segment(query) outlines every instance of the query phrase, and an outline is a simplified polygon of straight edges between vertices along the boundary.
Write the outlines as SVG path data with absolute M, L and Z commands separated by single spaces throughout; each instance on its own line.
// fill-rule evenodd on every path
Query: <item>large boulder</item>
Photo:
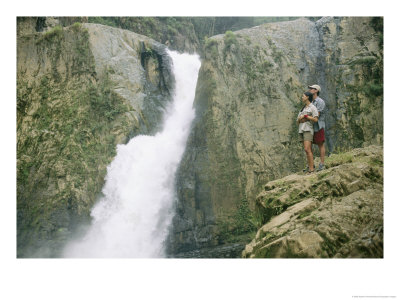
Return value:
M 255 237 L 244 249 L 242 256 L 252 258 L 294 258 L 298 257 L 319 258 L 329 257 L 344 258 L 383 258 L 383 152 L 382 147 L 370 146 L 339 155 L 333 155 L 327 161 L 328 169 L 312 175 L 303 175 L 295 174 L 267 183 L 257 198 L 257 210 L 262 223 L 266 222 L 258 231 Z

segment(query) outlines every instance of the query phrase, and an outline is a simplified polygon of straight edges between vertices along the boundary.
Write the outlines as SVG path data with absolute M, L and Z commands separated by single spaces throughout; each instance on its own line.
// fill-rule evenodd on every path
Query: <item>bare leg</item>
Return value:
M 314 166 L 312 150 L 312 143 L 309 141 L 305 141 L 303 142 L 304 146 L 304 149 L 306 153 L 307 160 L 309 168 L 310 171 L 314 171 Z

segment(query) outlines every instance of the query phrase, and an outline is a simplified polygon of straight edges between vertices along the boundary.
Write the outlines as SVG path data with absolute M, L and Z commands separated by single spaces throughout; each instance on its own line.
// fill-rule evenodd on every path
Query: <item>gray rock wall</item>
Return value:
M 244 225 L 237 220 L 244 202 L 254 211 L 255 199 L 262 184 L 300 170 L 306 163 L 301 145 L 297 141 L 297 128 L 294 120 L 301 107 L 300 97 L 310 84 L 319 84 L 322 88 L 321 96 L 327 103 L 327 132 L 329 151 L 382 143 L 383 123 L 382 66 L 383 56 L 382 50 L 380 18 L 324 18 L 316 22 L 304 19 L 286 22 L 268 24 L 212 37 L 206 42 L 205 57 L 200 72 L 195 101 L 196 117 L 185 155 L 178 172 L 177 184 L 178 200 L 176 209 L 177 213 L 169 242 L 171 254 L 227 243 L 227 232 L 241 232 L 238 228 Z M 251 221 L 252 216 L 243 216 Z
M 329 139 L 328 144 L 331 150 L 367 146 L 371 144 L 383 144 L 383 18 L 363 18 L 324 18 L 315 23 L 320 34 L 321 50 L 321 69 L 316 74 L 322 74 L 323 82 L 321 86 L 326 91 L 321 95 L 326 98 L 329 113 L 327 118 Z

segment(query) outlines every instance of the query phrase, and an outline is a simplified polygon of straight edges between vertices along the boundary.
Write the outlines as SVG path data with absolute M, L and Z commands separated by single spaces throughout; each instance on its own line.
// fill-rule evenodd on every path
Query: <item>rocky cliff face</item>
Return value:
M 329 146 L 331 150 L 367 146 L 371 144 L 383 144 L 383 18 L 323 18 L 316 23 L 320 38 L 321 50 L 319 71 L 315 80 L 321 79 L 326 92 L 321 94 L 326 98 L 329 112 L 327 119 L 330 139 Z
M 186 152 L 178 172 L 177 185 L 178 196 L 177 213 L 169 244 L 171 253 L 178 253 L 227 243 L 227 232 L 239 236 L 256 229 L 257 224 L 253 220 L 257 195 L 265 183 L 297 171 L 305 165 L 303 150 L 297 140 L 297 130 L 294 119 L 301 107 L 300 98 L 309 84 L 318 83 L 322 88 L 321 96 L 327 103 L 327 132 L 329 151 L 382 143 L 383 125 L 382 71 L 383 65 L 381 18 L 324 18 L 315 23 L 306 19 L 268 24 L 212 37 L 206 42 L 205 57 L 200 70 L 195 102 L 196 116 Z
M 243 257 L 257 258 L 268 257 L 272 258 L 299 257 L 317 258 L 332 257 L 338 258 L 353 257 L 361 258 L 368 257 L 378 258 L 383 257 L 383 156 L 382 146 L 370 146 L 346 153 L 329 157 L 326 162 L 328 169 L 312 175 L 304 175 L 294 174 L 268 183 L 256 199 L 257 211 L 264 224 L 258 231 L 254 239 L 248 244 L 243 252 Z
M 124 143 L 134 136 L 140 134 L 149 134 L 157 130 L 164 106 L 170 99 L 170 92 L 173 87 L 173 79 L 170 75 L 170 59 L 162 45 L 146 37 L 127 31 L 101 25 L 76 23 L 68 27 L 54 26 L 50 29 L 42 32 L 29 31 L 29 21 L 34 24 L 35 20 L 24 19 L 19 22 L 17 50 L 17 187 L 18 257 L 44 256 L 48 257 L 57 256 L 57 252 L 73 230 L 75 225 L 88 221 L 90 211 L 102 186 L 107 166 L 115 155 L 115 148 L 118 143 Z
M 301 106 L 300 97 L 309 84 L 318 83 L 322 88 L 321 96 L 327 103 L 327 141 L 330 152 L 383 143 L 383 37 L 382 18 L 324 18 L 315 22 L 306 19 L 268 24 L 215 36 L 206 40 L 195 100 L 196 116 L 185 154 L 178 173 L 176 215 L 168 244 L 170 255 L 184 257 L 188 250 L 195 256 L 238 256 L 245 245 L 251 241 L 259 228 L 272 216 L 266 207 L 267 217 L 261 217 L 260 201 L 256 200 L 266 183 L 298 171 L 305 163 L 303 151 L 297 140 L 297 130 L 294 119 Z M 17 187 L 18 257 L 57 256 L 57 251 L 75 228 L 89 219 L 89 212 L 102 186 L 107 166 L 115 154 L 115 144 L 127 142 L 134 135 L 156 132 L 163 108 L 169 99 L 173 83 L 164 46 L 143 35 L 102 25 L 74 23 L 87 22 L 86 18 L 18 18 L 17 69 Z M 332 250 L 327 249 L 327 234 L 320 230 L 311 234 L 319 244 L 315 253 L 321 256 L 356 256 L 355 246 L 348 246 L 349 252 L 344 251 L 343 243 Z M 287 250 L 256 252 L 269 243 L 282 243 L 275 238 L 267 239 L 264 231 L 251 244 L 253 249 L 243 254 L 247 257 L 287 255 Z M 304 204 L 330 210 L 326 205 L 314 199 L 291 204 L 274 213 L 288 213 L 291 219 Z M 174 44 L 178 48 L 194 51 L 201 43 L 196 35 L 188 40 L 183 37 L 194 32 L 192 27 Z M 295 223 L 299 231 L 276 232 L 286 243 L 311 228 Z M 374 225 L 378 242 L 371 256 L 380 256 L 379 240 L 382 229 Z M 354 244 L 353 234 L 361 233 L 352 227 L 344 239 Z M 158 27 L 159 38 L 168 36 Z M 298 256 L 313 256 L 301 250 Z M 178 27 L 170 25 L 171 35 Z M 357 174 L 368 178 L 361 169 Z

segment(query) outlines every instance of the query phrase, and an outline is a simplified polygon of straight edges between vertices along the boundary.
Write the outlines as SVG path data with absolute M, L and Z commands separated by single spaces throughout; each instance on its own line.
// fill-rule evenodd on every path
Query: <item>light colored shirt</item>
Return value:
M 316 107 L 312 104 L 307 105 L 302 111 L 300 111 L 297 118 L 298 118 L 302 115 L 308 115 L 314 117 L 318 117 L 318 111 Z M 304 133 L 302 132 L 309 131 L 312 135 L 314 132 L 313 125 L 311 121 L 307 121 L 303 123 L 299 123 L 299 133 Z
M 317 97 L 312 103 L 317 109 L 319 113 L 319 115 L 318 122 L 315 122 L 313 126 L 314 127 L 314 131 L 316 132 L 323 128 L 325 128 L 325 104 L 324 100 L 319 97 Z

